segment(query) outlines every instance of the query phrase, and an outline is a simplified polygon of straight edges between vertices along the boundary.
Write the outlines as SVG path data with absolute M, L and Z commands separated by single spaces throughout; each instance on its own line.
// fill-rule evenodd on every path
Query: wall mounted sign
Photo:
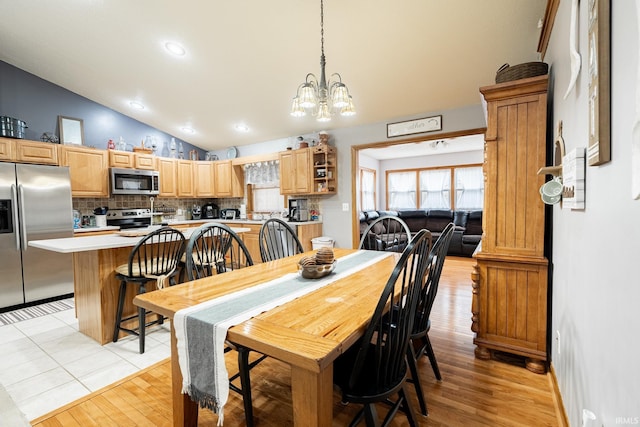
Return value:
M 442 130 L 442 116 L 441 115 L 419 119 L 401 122 L 387 124 L 387 137 L 389 138 L 398 136 Z
M 588 0 L 588 69 L 589 91 L 589 144 L 587 152 L 588 164 L 593 166 L 602 164 L 611 161 L 610 131 L 610 0 Z

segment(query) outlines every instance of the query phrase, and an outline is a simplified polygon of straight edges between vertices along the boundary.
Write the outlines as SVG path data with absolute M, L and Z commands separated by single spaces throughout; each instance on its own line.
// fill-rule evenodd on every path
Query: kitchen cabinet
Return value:
M 233 165 L 231 160 L 227 160 L 225 161 L 214 161 L 213 165 L 215 172 L 215 196 L 223 198 L 226 197 L 244 197 L 244 178 L 242 166 L 238 165 Z
M 152 154 L 138 153 L 116 150 L 108 150 L 109 156 L 109 166 L 119 168 L 130 168 L 148 170 L 156 170 L 156 163 L 155 158 Z
M 213 162 L 209 161 L 193 161 L 194 171 L 195 193 L 197 197 L 215 197 L 214 188 L 214 167 Z
M 300 241 L 304 251 L 308 251 L 312 250 L 312 244 L 311 239 L 322 236 L 322 232 L 323 228 L 322 223 L 315 222 L 311 223 L 301 224 L 293 227 L 296 231 L 297 236 Z
M 336 194 L 337 190 L 337 161 L 336 148 L 326 145 L 310 147 L 312 155 L 313 181 L 312 192 L 320 194 Z
M 284 195 L 292 195 L 307 194 L 311 193 L 311 173 L 310 169 L 311 161 L 311 153 L 308 147 L 303 149 L 291 150 L 279 153 L 280 167 L 280 193 Z
M 124 168 L 134 168 L 134 153 L 125 151 L 115 150 L 108 150 L 109 158 L 109 167 Z
M 69 145 L 60 145 L 60 166 L 69 166 L 71 181 L 72 197 L 109 197 L 108 178 L 108 154 L 106 150 L 101 150 L 79 146 Z
M 337 194 L 337 148 L 326 145 L 286 151 L 279 153 L 280 167 L 280 192 L 284 195 L 312 195 Z
M 15 139 L 0 137 L 0 161 L 13 161 L 15 153 Z
M 156 158 L 153 154 L 139 153 L 134 153 L 134 168 L 138 169 L 147 170 L 156 170 Z
M 539 188 L 544 182 L 544 176 L 536 173 L 546 162 L 546 131 L 548 76 L 539 76 L 480 88 L 487 103 L 487 128 L 485 136 L 485 160 L 483 168 L 485 179 L 483 234 L 480 251 L 476 255 L 476 264 L 473 271 L 472 330 L 475 334 L 476 358 L 491 359 L 494 350 L 525 356 L 527 369 L 539 373 L 546 372 L 547 350 L 547 277 L 548 261 L 544 255 L 545 209 L 539 195 Z
M 30 163 L 39 164 L 58 165 L 59 163 L 58 150 L 58 144 L 39 142 L 27 140 L 18 140 L 20 141 L 15 143 L 15 161 L 21 163 Z
M 157 165 L 159 173 L 160 186 L 159 193 L 159 197 L 173 197 L 177 196 L 177 164 L 175 159 L 159 157 L 157 160 Z
M 177 197 L 195 197 L 196 193 L 194 183 L 194 168 L 193 161 L 185 160 L 176 160 L 177 174 Z

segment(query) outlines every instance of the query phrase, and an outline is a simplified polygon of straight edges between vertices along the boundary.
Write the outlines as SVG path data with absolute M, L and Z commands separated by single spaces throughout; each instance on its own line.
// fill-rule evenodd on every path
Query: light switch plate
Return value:
M 349 211 L 349 203 L 342 203 L 342 211 Z

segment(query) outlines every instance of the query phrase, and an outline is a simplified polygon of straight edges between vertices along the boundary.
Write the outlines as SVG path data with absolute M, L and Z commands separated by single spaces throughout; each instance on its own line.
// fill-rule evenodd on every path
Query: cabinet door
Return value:
M 280 190 L 281 194 L 306 194 L 311 193 L 310 149 L 305 149 L 293 150 L 280 153 Z
M 58 165 L 58 145 L 56 144 L 32 141 L 21 140 L 20 143 L 16 143 L 15 160 L 22 163 L 30 163 L 41 164 Z
M 158 165 L 160 185 L 159 197 L 175 197 L 177 194 L 177 168 L 175 160 L 167 158 L 158 158 Z
M 92 149 L 65 145 L 60 147 L 61 151 L 61 166 L 69 166 L 71 181 L 72 196 L 77 197 L 109 197 L 108 184 L 108 153 L 104 150 Z
M 214 161 L 215 175 L 215 195 L 218 197 L 232 197 L 232 182 L 231 178 L 232 170 L 232 165 L 230 161 Z
M 201 197 L 214 197 L 214 167 L 212 162 L 208 161 L 196 161 L 194 164 L 194 170 L 195 178 L 194 176 L 196 191 L 196 196 Z
M 134 156 L 134 166 L 136 169 L 151 170 L 156 170 L 156 157 L 151 154 L 147 154 L 135 153 Z
M 0 137 L 0 160 L 5 161 L 13 161 L 15 153 L 15 142 L 13 139 Z
M 108 150 L 109 156 L 109 166 L 119 168 L 134 168 L 134 153 L 130 152 L 115 150 Z
M 193 176 L 194 174 L 193 162 L 186 160 L 177 160 L 177 196 L 184 197 L 195 197 L 195 189 Z

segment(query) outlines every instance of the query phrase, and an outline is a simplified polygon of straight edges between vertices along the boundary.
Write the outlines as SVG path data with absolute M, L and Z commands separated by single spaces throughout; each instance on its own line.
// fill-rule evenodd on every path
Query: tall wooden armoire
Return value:
M 476 357 L 483 359 L 491 358 L 495 350 L 525 356 L 527 369 L 540 373 L 546 372 L 547 348 L 547 277 L 548 261 L 544 255 L 545 209 L 539 193 L 545 177 L 536 173 L 546 163 L 547 100 L 548 76 L 544 75 L 479 88 L 487 104 L 487 129 L 485 137 L 485 157 L 484 168 L 485 188 L 483 220 L 483 237 L 473 274 L 472 329 L 475 333 Z

